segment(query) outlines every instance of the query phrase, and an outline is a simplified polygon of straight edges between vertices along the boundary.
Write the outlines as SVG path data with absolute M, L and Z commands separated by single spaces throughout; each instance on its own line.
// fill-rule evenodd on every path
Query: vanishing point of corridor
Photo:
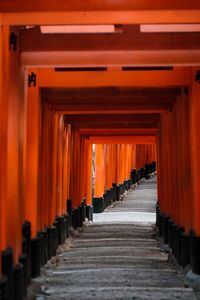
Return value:
M 128 191 L 124 197 L 123 201 L 116 202 L 101 214 L 94 214 L 94 222 L 89 224 L 79 236 L 75 238 L 68 239 L 61 248 L 65 252 L 60 251 L 57 255 L 54 264 L 48 263 L 42 272 L 44 276 L 36 280 L 44 291 L 35 299 L 58 300 L 64 299 L 77 300 L 92 300 L 96 299 L 101 300 L 107 299 L 136 300 L 142 299 L 151 300 L 193 300 L 197 299 L 194 294 L 192 289 L 187 287 L 184 281 L 183 275 L 179 274 L 167 261 L 169 255 L 159 250 L 159 243 L 156 238 L 155 219 L 155 210 L 157 194 L 156 189 L 156 177 L 155 175 L 148 180 L 143 180 L 142 183 L 135 188 Z M 70 245 L 70 249 L 64 250 L 66 245 Z

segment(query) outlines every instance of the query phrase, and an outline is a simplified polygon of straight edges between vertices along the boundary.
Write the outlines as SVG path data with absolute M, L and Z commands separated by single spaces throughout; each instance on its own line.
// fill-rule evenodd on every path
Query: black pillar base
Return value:
M 10 300 L 9 295 L 9 287 L 7 277 L 3 275 L 0 275 L 0 299 L 3 300 Z
M 47 230 L 47 234 L 48 240 L 47 238 L 48 250 L 48 261 L 53 255 L 53 233 L 54 227 L 48 227 Z
M 58 236 L 59 230 L 58 226 L 59 227 L 58 221 L 56 218 L 53 224 L 55 228 L 53 231 L 53 249 L 54 255 L 56 255 L 56 251 L 58 247 Z
M 134 168 L 131 172 L 131 176 L 132 184 L 136 184 L 137 182 L 137 170 L 135 169 Z
M 42 229 L 44 230 L 41 230 L 39 234 L 40 234 L 41 240 L 41 266 L 43 266 L 47 263 L 48 257 L 48 233 L 47 229 Z
M 116 188 L 116 201 L 119 201 L 120 199 L 120 185 L 117 185 Z
M 106 203 L 106 207 L 110 205 L 111 205 L 112 201 L 111 200 L 111 190 L 106 190 L 106 200 L 107 198 Z M 93 198 L 93 202 L 94 200 L 95 199 L 103 199 L 101 198 Z M 94 208 L 94 214 L 96 209 L 97 208 Z M 93 208 L 94 206 L 94 201 L 93 203 Z
M 98 197 L 100 198 L 95 197 L 94 199 L 93 197 L 93 209 L 94 213 L 102 213 L 104 210 L 104 201 L 103 197 Z
M 87 205 L 86 206 L 86 217 L 89 221 L 93 221 L 93 206 Z
M 140 179 L 143 179 L 145 176 L 145 168 L 141 168 L 140 171 Z
M 82 227 L 84 222 L 85 222 L 85 204 L 84 206 L 83 202 L 79 208 L 80 212 L 80 227 Z
M 156 162 L 154 160 L 152 163 L 152 171 L 155 172 L 156 170 Z
M 67 214 L 66 217 L 66 238 L 70 237 L 69 236 L 69 229 L 71 225 L 71 219 L 69 214 Z
M 117 184 L 115 183 L 112 184 L 113 190 L 113 200 L 115 203 L 116 199 L 116 190 Z
M 149 164 L 145 164 L 144 173 L 145 178 L 148 179 L 150 178 L 150 165 Z
M 41 259 L 41 237 L 39 234 L 37 237 L 31 240 L 31 260 L 32 278 L 35 278 L 39 276 L 40 275 Z
M 168 222 L 168 242 L 171 249 L 173 248 L 174 239 L 173 232 L 173 223 L 172 219 L 169 219 Z
M 158 222 L 159 224 L 158 218 L 160 210 L 159 209 L 158 203 L 157 202 L 156 209 L 156 226 L 158 229 Z
M 178 262 L 181 263 L 181 237 L 184 231 L 184 228 L 179 226 L 180 225 L 176 225 L 175 240 L 175 244 L 176 244 L 175 248 L 176 252 L 175 253 L 175 257 L 176 257 Z
M 23 244 L 22 243 L 23 255 L 24 253 L 27 257 L 27 273 L 26 277 L 27 279 L 27 283 L 29 283 L 31 279 L 31 272 L 32 274 L 31 267 L 31 223 L 29 221 L 25 221 L 23 225 L 22 226 Z
M 190 259 L 193 273 L 200 274 L 200 236 L 197 236 L 194 231 L 191 231 L 190 240 Z
M 79 208 L 75 208 L 74 212 L 75 214 L 75 228 L 81 227 L 80 220 L 80 209 Z
M 56 220 L 58 223 L 58 245 L 60 245 L 64 243 L 66 236 L 66 221 L 65 216 L 59 216 L 61 217 L 57 217 Z
M 23 272 L 24 284 L 23 282 L 24 290 L 24 295 L 26 295 L 27 285 L 28 287 L 27 273 L 28 271 L 27 256 L 24 254 L 19 257 L 19 262 L 23 267 Z
M 159 237 L 162 237 L 163 232 L 162 228 L 163 230 L 163 214 L 160 212 L 159 211 L 158 218 L 158 233 Z
M 149 169 L 151 175 L 153 172 L 153 164 L 151 163 L 149 165 Z
M 67 199 L 67 213 L 70 215 L 72 212 L 72 200 L 71 199 Z
M 17 264 L 14 268 L 14 300 L 22 300 L 24 295 L 24 281 L 23 266 L 21 264 Z
M 8 283 L 9 300 L 13 300 L 14 298 L 14 293 L 13 295 L 14 289 L 14 282 L 13 265 L 13 253 L 11 248 L 7 248 L 6 250 L 2 251 L 2 273 L 7 277 Z
M 184 267 L 189 264 L 190 264 L 190 236 L 185 234 L 186 233 L 182 233 L 181 236 L 181 249 L 180 260 L 180 264 Z
M 168 225 L 169 217 L 167 215 L 163 215 L 162 222 L 162 234 L 163 240 L 165 244 L 168 244 Z

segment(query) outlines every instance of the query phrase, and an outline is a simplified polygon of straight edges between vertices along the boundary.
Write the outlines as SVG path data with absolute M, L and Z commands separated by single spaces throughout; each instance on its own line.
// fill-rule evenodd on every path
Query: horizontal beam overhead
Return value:
M 156 137 L 154 136 L 115 136 L 116 137 L 110 136 L 102 137 L 96 136 L 98 137 L 89 137 L 89 139 L 90 143 L 95 144 L 149 144 L 149 143 L 151 144 L 156 142 Z
M 97 136 L 123 136 L 121 135 L 128 136 L 152 136 L 156 134 L 157 132 L 157 128 L 123 128 L 117 127 L 119 128 L 106 128 L 103 130 L 99 128 L 80 128 L 79 131 L 81 135 Z
M 32 2 L 24 0 L 7 0 L 0 2 L 0 11 L 7 12 L 23 12 L 30 11 L 28 12 L 47 11 L 84 11 L 121 10 L 174 10 L 172 9 L 178 10 L 182 9 L 186 10 L 195 9 L 200 9 L 200 4 L 198 0 L 189 1 L 187 0 L 176 0 L 172 1 L 164 0 L 163 1 L 157 0 L 152 1 L 146 0 L 141 1 L 139 0 L 117 0 L 119 1 L 111 0 L 112 1 L 104 0 L 87 0 L 83 1 L 75 0 L 71 1 L 61 0 L 58 3 L 53 0 L 36 0 Z
M 56 101 L 56 103 L 62 104 L 65 103 L 72 105 L 73 104 L 75 105 L 83 103 L 88 104 L 98 104 L 100 100 L 107 101 L 113 104 L 126 102 L 131 104 L 134 101 L 140 101 L 141 103 L 147 101 L 151 101 L 154 103 L 162 100 L 168 102 L 181 94 L 181 87 L 146 88 L 116 87 L 112 87 L 92 88 L 45 88 L 41 89 L 41 96 L 43 100 L 49 103 Z
M 177 96 L 181 94 L 181 88 L 146 88 L 141 89 L 137 88 L 130 88 L 109 87 L 105 88 L 63 89 L 42 89 L 41 92 L 42 102 L 50 104 L 53 110 L 59 111 L 68 115 L 79 114 L 98 114 L 107 113 L 105 114 L 114 113 L 114 114 L 121 113 L 130 114 L 137 111 L 141 112 L 143 111 L 147 113 L 152 112 L 160 112 L 172 109 L 173 103 L 176 99 Z
M 94 11 L 58 11 L 57 12 L 58 8 L 52 12 L 41 12 L 43 11 L 35 12 L 14 12 L 2 13 L 1 20 L 2 25 L 44 25 L 51 25 L 84 24 L 129 24 L 166 24 L 193 23 L 200 23 L 200 8 L 190 10 L 186 9 L 182 9 L 178 10 L 176 9 L 160 10 L 156 9 L 140 10 L 115 10 L 117 9 L 106 11 L 108 10 Z
M 65 122 L 69 123 L 73 123 L 82 122 L 100 124 L 98 123 L 109 124 L 113 124 L 116 122 L 118 123 L 123 122 L 124 124 L 128 124 L 147 123 L 155 123 L 160 121 L 160 115 L 158 114 L 139 114 L 125 115 L 117 114 L 113 115 L 111 114 L 103 115 L 105 114 L 100 115 L 98 114 L 96 115 L 69 115 L 65 116 Z
M 94 51 L 101 50 L 105 51 L 128 50 L 174 50 L 200 49 L 200 34 L 196 33 L 176 33 L 172 34 L 168 33 L 163 34 L 161 33 L 139 33 L 139 26 L 123 26 L 123 32 L 111 34 L 47 34 L 41 34 L 39 28 L 26 29 L 22 30 L 20 38 L 21 42 L 21 52 L 60 51 Z
M 134 87 L 138 88 L 151 87 L 161 87 L 184 86 L 190 86 L 192 78 L 191 68 L 184 67 L 184 68 L 178 67 L 173 69 L 173 71 L 147 71 L 149 72 L 141 71 L 133 71 L 123 72 L 116 68 L 109 69 L 105 72 L 92 72 L 92 77 L 90 72 L 55 72 L 55 70 L 51 68 L 32 69 L 28 69 L 27 73 L 35 72 L 37 75 L 37 86 L 40 88 L 84 88 L 88 87 L 92 88 L 103 87 L 111 87 L 115 86 L 124 87 Z
M 21 60 L 23 65 L 29 67 L 44 67 L 42 68 L 51 67 L 73 67 L 77 66 L 78 67 L 82 66 L 89 67 L 106 66 L 110 67 L 133 66 L 194 66 L 200 64 L 200 50 L 187 50 L 150 50 L 110 51 L 54 51 L 26 52 L 22 53 Z

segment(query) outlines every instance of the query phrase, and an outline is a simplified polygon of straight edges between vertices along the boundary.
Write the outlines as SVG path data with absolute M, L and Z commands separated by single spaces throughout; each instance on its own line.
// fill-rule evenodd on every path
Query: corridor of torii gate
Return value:
M 65 240 L 70 222 L 74 228 L 82 226 L 84 216 L 92 220 L 92 210 L 99 212 L 104 210 L 105 206 L 120 196 L 122 192 L 139 179 L 157 170 L 158 197 L 157 214 L 157 223 L 160 235 L 172 248 L 177 259 L 182 266 L 190 264 L 194 273 L 200 274 L 200 154 L 200 2 L 195 0 L 153 1 L 121 0 L 49 1 L 0 0 L 0 180 L 0 274 L 0 298 L 5 300 L 22 299 L 31 277 L 37 277 L 40 273 L 40 268 L 56 251 L 57 246 Z M 95 144 L 95 180 L 92 200 L 92 165 L 94 148 Z

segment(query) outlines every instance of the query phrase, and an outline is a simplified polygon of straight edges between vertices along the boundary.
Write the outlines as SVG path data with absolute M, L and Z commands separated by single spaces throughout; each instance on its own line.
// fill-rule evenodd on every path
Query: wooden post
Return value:
M 104 150 L 103 152 L 104 145 L 102 144 L 96 144 L 96 150 L 95 167 L 95 178 L 94 193 L 94 197 L 102 197 L 104 193 L 105 181 L 105 177 L 104 160 Z
M 193 70 L 192 79 L 192 90 L 190 96 L 190 106 L 191 134 L 191 159 L 193 191 L 192 196 L 191 194 L 190 199 L 194 199 L 192 201 L 192 208 L 193 222 L 192 227 L 196 232 L 199 236 L 200 234 L 200 217 L 199 219 L 200 203 L 199 199 L 200 191 L 200 186 L 199 182 L 200 176 L 200 157 L 199 153 L 200 145 L 200 120 L 199 116 L 200 110 L 200 84 L 199 82 L 194 80 L 196 75 L 199 70 L 198 68 L 194 68 Z

